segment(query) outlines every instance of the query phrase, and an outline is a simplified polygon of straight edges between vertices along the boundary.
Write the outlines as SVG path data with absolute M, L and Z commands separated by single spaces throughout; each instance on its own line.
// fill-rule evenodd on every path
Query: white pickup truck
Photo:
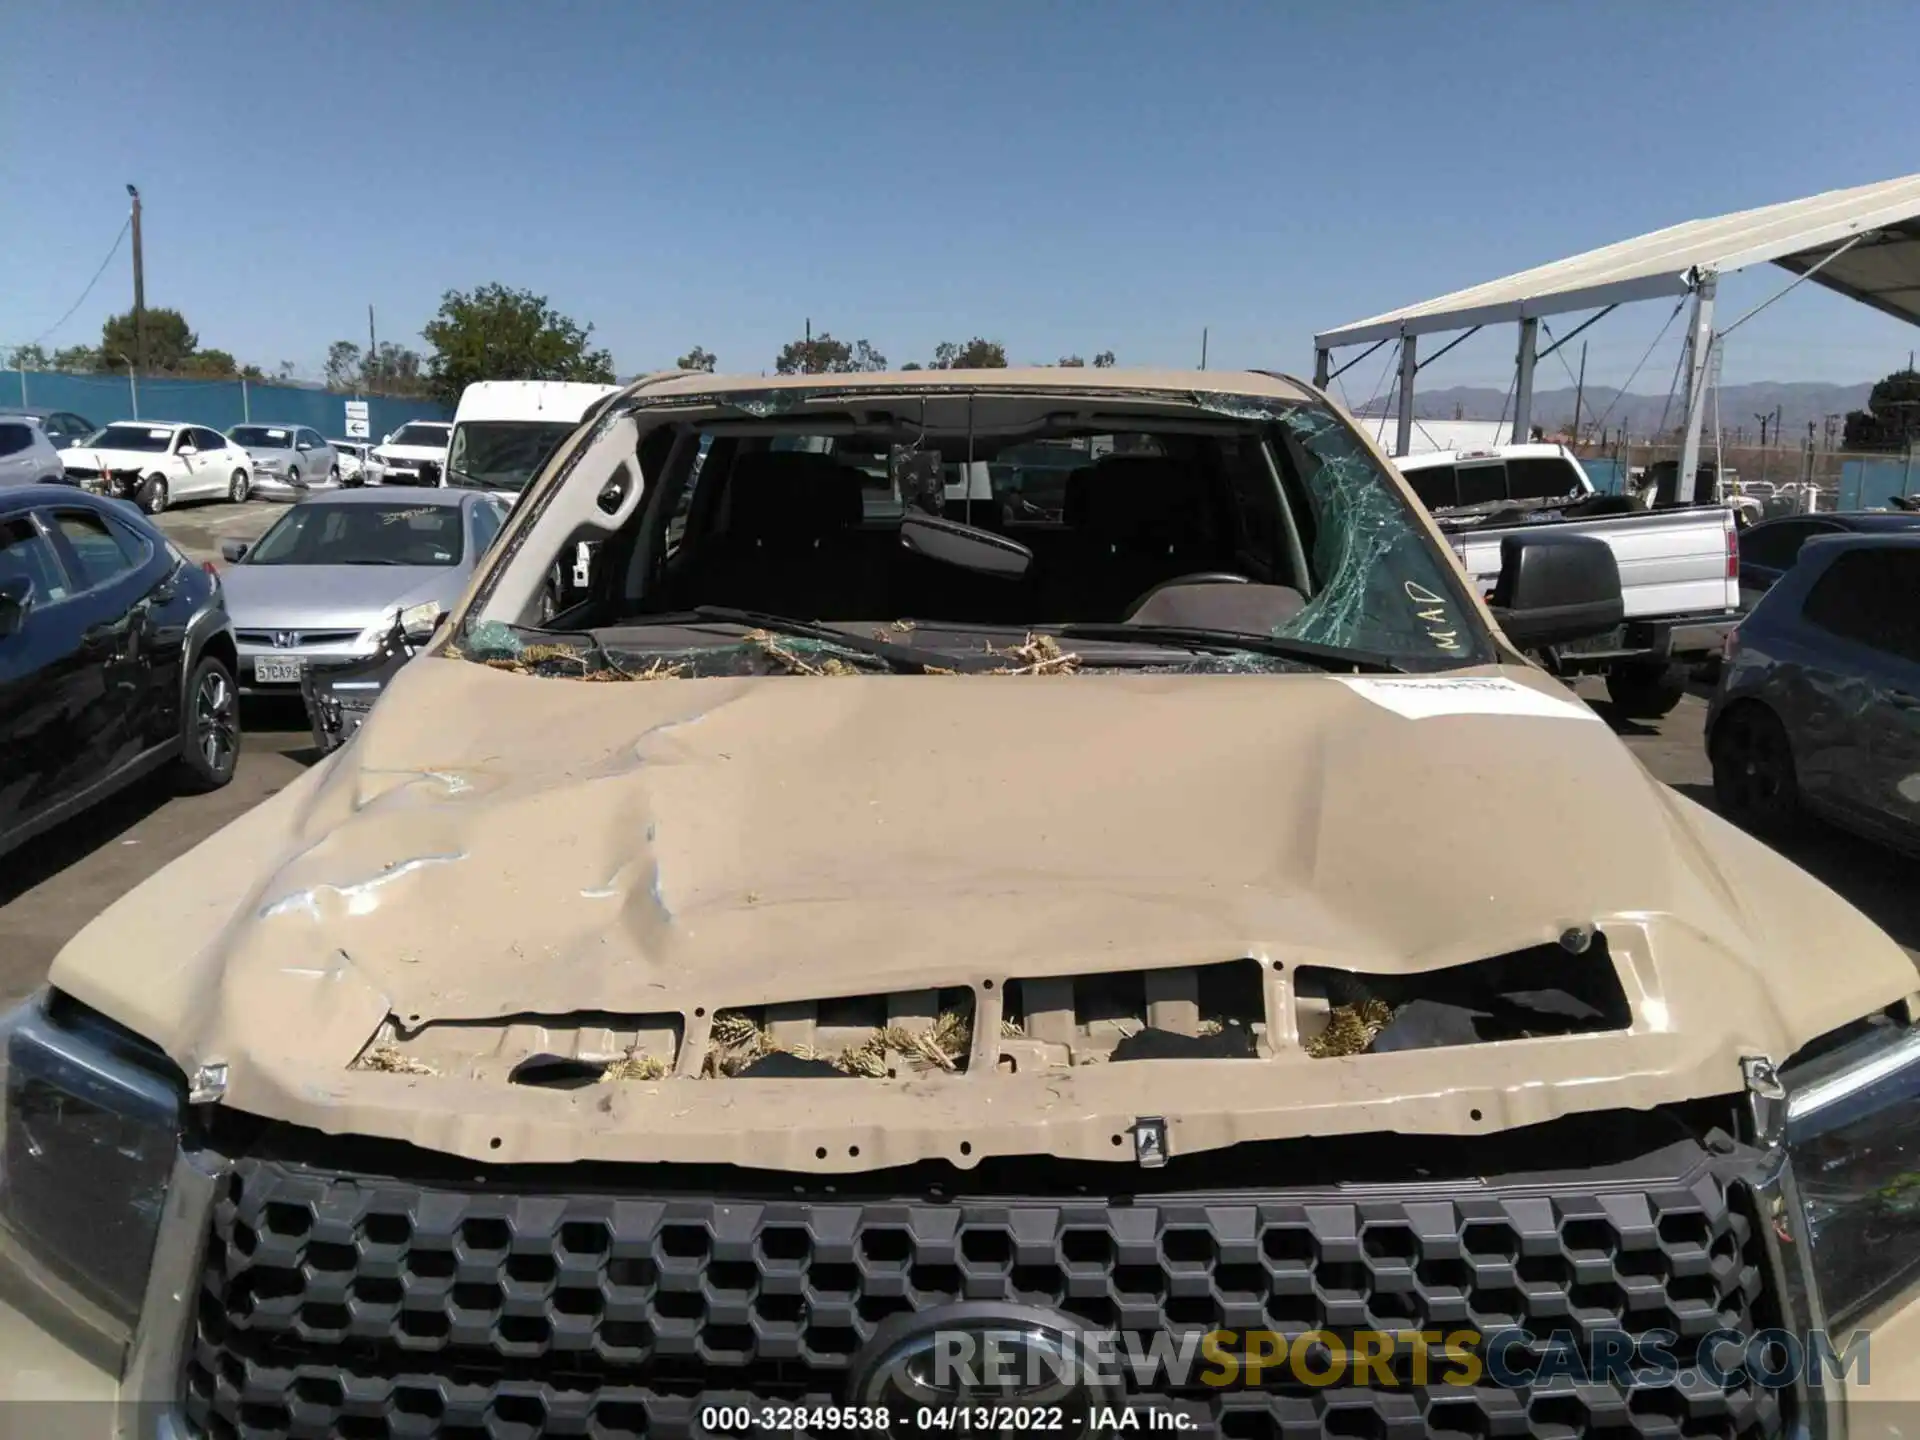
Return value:
M 1535 443 L 1409 455 L 1394 462 L 1437 521 L 1482 592 L 1490 592 L 1500 572 L 1503 537 L 1544 526 L 1604 540 L 1617 557 L 1626 621 L 1620 629 L 1598 640 L 1556 649 L 1540 658 L 1558 675 L 1605 674 L 1610 698 L 1624 715 L 1645 719 L 1662 717 L 1678 703 L 1693 668 L 1713 661 L 1738 618 L 1738 540 L 1734 512 L 1727 507 L 1698 505 L 1646 510 L 1630 497 L 1599 494 L 1572 452 L 1561 445 Z

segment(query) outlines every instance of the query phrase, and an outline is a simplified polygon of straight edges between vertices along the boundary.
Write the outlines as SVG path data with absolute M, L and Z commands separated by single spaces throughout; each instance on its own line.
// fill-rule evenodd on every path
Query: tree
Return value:
M 976 337 L 964 344 L 944 341 L 936 347 L 931 369 L 968 369 L 1007 368 L 1007 362 L 1004 345 Z
M 1113 368 L 1116 364 L 1116 358 L 1113 350 L 1107 350 L 1096 355 L 1093 361 L 1094 368 Z
M 264 381 L 266 378 L 261 368 L 255 364 L 248 364 L 240 368 L 239 377 L 244 380 L 253 381 Z
M 325 367 L 325 381 L 328 389 L 341 392 L 352 391 L 361 387 L 364 362 L 362 348 L 352 341 L 339 340 L 330 344 Z
M 428 392 L 429 382 L 422 372 L 423 362 L 418 353 L 394 342 L 380 342 L 377 355 L 369 357 L 363 364 L 362 386 L 367 392 L 399 396 L 421 395 Z
M 49 368 L 57 371 L 74 372 L 91 372 L 100 369 L 100 353 L 96 348 L 88 346 L 74 346 L 60 349 L 52 356 Z
M 235 377 L 238 373 L 237 365 L 231 353 L 215 349 L 197 349 L 181 361 L 178 367 L 178 373 L 189 375 L 216 377 Z
M 50 359 L 43 347 L 36 343 L 14 347 L 8 354 L 7 368 L 18 370 L 44 370 L 50 368 Z
M 292 380 L 296 372 L 296 367 L 294 362 L 282 359 L 276 367 L 276 378 L 282 381 Z
M 676 365 L 679 369 L 693 371 L 715 372 L 718 357 L 697 344 L 686 354 L 678 358 Z
M 511 379 L 613 382 L 613 365 L 609 351 L 589 348 L 592 325 L 584 327 L 552 308 L 546 297 L 494 283 L 466 292 L 447 290 L 435 317 L 422 327 L 422 335 L 433 349 L 428 376 L 431 392 L 446 404 L 455 404 L 467 385 L 482 380 Z
M 1086 362 L 1077 354 L 1060 358 L 1057 363 L 1059 367 L 1068 368 L 1084 368 Z
M 1890 374 L 1871 387 L 1867 410 L 1849 412 L 1845 418 L 1843 446 L 1848 450 L 1900 452 L 1920 440 L 1920 371 L 1908 368 Z
M 925 368 L 920 362 L 914 361 L 910 361 L 904 363 L 901 367 L 901 371 L 919 371 Z
M 818 335 L 787 343 L 776 358 L 776 372 L 782 374 L 849 373 L 879 371 L 887 368 L 887 358 L 864 339 L 850 343 L 836 340 L 826 331 Z
M 198 347 L 198 337 L 178 310 L 148 308 L 144 313 L 144 369 L 159 373 L 175 372 Z M 123 371 L 127 366 L 121 355 L 140 360 L 134 315 L 131 311 L 112 316 L 103 324 L 101 346 L 96 368 L 108 371 Z

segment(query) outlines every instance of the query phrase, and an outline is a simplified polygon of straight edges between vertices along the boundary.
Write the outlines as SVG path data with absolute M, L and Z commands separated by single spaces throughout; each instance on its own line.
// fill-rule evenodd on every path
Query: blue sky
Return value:
M 1643 0 L 1156 4 L 966 0 L 826 4 L 452 3 L 68 3 L 12 6 L 0 62 L 0 345 L 34 339 L 78 297 L 126 217 L 125 181 L 143 190 L 148 303 L 182 308 L 207 346 L 317 374 L 330 339 L 364 339 L 370 301 L 383 336 L 414 344 L 444 290 L 496 280 L 546 293 L 634 373 L 703 343 L 730 369 L 759 371 L 803 325 L 870 340 L 897 364 L 976 333 L 1003 340 L 1016 363 L 1113 348 L 1123 363 L 1193 363 L 1209 326 L 1212 364 L 1308 370 L 1313 331 L 1677 221 L 1920 170 L 1913 59 L 1920 51 L 1920 7 L 1904 0 L 1784 4 Z M 1904 362 L 1916 330 L 1805 286 L 1730 343 L 1724 379 L 1864 380 Z M 1670 309 L 1657 301 L 1619 312 L 1590 331 L 1589 380 L 1622 382 Z M 1424 384 L 1507 382 L 1511 329 L 1478 335 L 1422 377 Z M 125 251 L 48 345 L 87 343 L 132 294 Z M 1785 282 L 1769 268 L 1723 281 L 1722 304 L 1737 313 Z M 1677 324 L 1634 388 L 1665 390 Z M 1378 379 L 1372 361 L 1347 377 L 1356 402 Z M 1550 360 L 1541 385 L 1568 382 Z

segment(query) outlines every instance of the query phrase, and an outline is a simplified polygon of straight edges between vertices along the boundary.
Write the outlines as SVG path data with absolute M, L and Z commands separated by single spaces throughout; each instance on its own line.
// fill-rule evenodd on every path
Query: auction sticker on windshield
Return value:
M 1364 698 L 1410 720 L 1462 715 L 1556 718 L 1599 722 L 1600 716 L 1577 700 L 1557 698 L 1503 677 L 1401 677 L 1335 676 L 1335 680 Z

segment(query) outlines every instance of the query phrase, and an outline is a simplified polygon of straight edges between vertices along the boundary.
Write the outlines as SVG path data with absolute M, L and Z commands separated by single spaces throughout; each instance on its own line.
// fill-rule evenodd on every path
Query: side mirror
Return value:
M 975 573 L 1009 580 L 1025 577 L 1033 562 L 1033 552 L 1018 542 L 985 530 L 910 510 L 901 521 L 900 538 L 904 548 L 930 559 Z
M 1585 536 L 1524 533 L 1502 537 L 1501 568 L 1491 601 L 1495 617 L 1507 637 L 1520 649 L 1534 649 L 1605 634 L 1624 623 L 1624 605 L 1616 558 L 1604 541 Z
M 229 563 L 239 563 L 250 550 L 252 542 L 236 537 L 226 537 L 219 542 L 220 554 Z
M 383 437 L 382 444 L 390 444 L 393 440 L 393 432 L 388 432 Z
M 0 582 L 0 639 L 11 637 L 22 629 L 32 601 L 32 581 L 24 576 L 16 576 Z

